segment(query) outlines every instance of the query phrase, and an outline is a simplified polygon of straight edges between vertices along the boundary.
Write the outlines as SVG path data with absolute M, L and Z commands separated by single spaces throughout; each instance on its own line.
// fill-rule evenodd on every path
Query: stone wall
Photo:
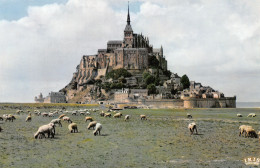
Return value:
M 136 104 L 150 106 L 148 107 L 155 108 L 165 108 L 163 109 L 168 108 L 183 108 L 184 104 L 183 105 L 183 100 L 179 99 L 169 99 L 153 100 L 149 100 L 141 99 L 143 100 L 139 100 L 135 102 Z
M 236 97 L 228 97 L 224 98 L 218 98 L 220 99 L 212 98 L 199 99 L 197 98 L 184 98 L 184 108 L 236 108 Z

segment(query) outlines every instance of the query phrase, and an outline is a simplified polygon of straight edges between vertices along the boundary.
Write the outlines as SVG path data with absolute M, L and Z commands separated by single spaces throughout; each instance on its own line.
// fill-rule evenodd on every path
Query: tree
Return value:
M 156 94 L 156 86 L 154 84 L 150 84 L 147 86 L 148 92 L 148 94 Z
M 106 74 L 106 78 L 108 79 L 113 78 L 111 79 L 116 80 L 120 77 L 125 77 L 123 78 L 130 77 L 133 75 L 125 69 L 124 68 L 120 68 L 120 69 L 113 70 L 110 72 Z
M 155 68 L 159 68 L 159 62 L 157 58 L 155 57 L 157 56 L 151 56 L 148 58 L 149 66 L 149 67 L 157 69 Z
M 152 75 L 148 75 L 144 80 L 146 85 L 153 84 L 155 81 L 155 77 Z
M 174 95 L 179 91 L 176 89 L 172 88 L 171 90 L 171 94 Z
M 190 82 L 188 76 L 186 74 L 181 77 L 181 82 L 183 86 L 183 89 L 189 88 L 190 84 Z

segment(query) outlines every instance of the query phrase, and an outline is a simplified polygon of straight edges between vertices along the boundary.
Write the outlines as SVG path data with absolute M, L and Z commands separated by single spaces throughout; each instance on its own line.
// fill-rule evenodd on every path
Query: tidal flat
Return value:
M 260 131 L 260 108 L 212 109 L 130 109 L 122 110 L 123 118 L 104 118 L 99 115 L 100 111 L 94 112 L 90 111 L 91 115 L 89 115 L 102 124 L 101 136 L 93 136 L 93 130 L 87 130 L 87 126 L 89 122 L 85 123 L 85 116 L 81 115 L 74 116 L 69 113 L 67 114 L 74 122 L 78 124 L 79 133 L 70 133 L 68 129 L 68 123 L 62 120 L 62 127 L 57 126 L 55 138 L 38 139 L 34 139 L 34 134 L 41 125 L 47 124 L 53 119 L 58 117 L 61 113 L 53 117 L 45 117 L 34 115 L 34 110 L 38 110 L 41 112 L 48 112 L 65 107 L 67 111 L 86 109 L 99 108 L 99 106 L 56 105 L 14 104 L 0 104 L 0 117 L 4 114 L 14 114 L 17 118 L 12 122 L 0 121 L 0 126 L 4 129 L 0 134 L 0 167 L 44 167 L 75 167 L 80 168 L 91 167 L 98 168 L 149 167 L 153 168 L 178 167 L 245 167 L 244 158 L 251 157 L 260 157 L 260 144 L 258 138 L 249 138 L 239 137 L 239 125 L 251 125 L 257 132 Z M 191 135 L 187 127 L 190 122 L 196 122 L 199 135 Z M 32 122 L 25 122 L 27 115 L 27 110 L 30 110 L 32 114 Z M 148 120 L 140 121 L 140 114 L 146 115 Z M 19 115 L 15 114 L 19 107 L 25 112 Z M 256 113 L 256 117 L 252 118 L 246 117 L 250 113 Z M 130 121 L 124 121 L 124 115 L 130 115 Z M 189 113 L 194 117 L 191 119 L 187 119 L 186 114 Z M 241 118 L 237 117 L 237 113 L 243 114 Z

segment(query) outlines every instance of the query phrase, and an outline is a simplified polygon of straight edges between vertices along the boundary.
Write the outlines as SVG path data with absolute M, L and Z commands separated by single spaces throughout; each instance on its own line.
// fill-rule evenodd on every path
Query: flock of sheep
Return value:
M 54 112 L 45 113 L 47 112 L 40 113 L 42 112 L 35 110 L 34 113 L 36 116 L 49 117 L 53 117 L 58 114 L 63 113 L 56 119 L 51 120 L 48 124 L 40 126 L 34 136 L 35 139 L 39 138 L 39 139 L 48 137 L 49 138 L 54 138 L 55 134 L 55 129 L 56 125 L 62 127 L 62 125 L 61 120 L 65 121 L 69 123 L 68 128 L 71 134 L 72 133 L 78 132 L 78 128 L 77 124 L 73 122 L 68 115 L 66 114 L 71 113 L 71 115 L 89 115 L 85 117 L 85 122 L 90 121 L 90 122 L 87 127 L 88 130 L 92 128 L 94 130 L 93 133 L 96 137 L 96 135 L 101 135 L 102 125 L 96 121 L 93 121 L 93 118 L 89 116 L 90 114 L 89 110 L 85 109 L 87 110 L 75 111 L 70 112 L 68 111 L 57 110 Z M 239 128 L 239 136 L 249 137 L 253 138 L 257 138 L 259 135 L 259 142 L 260 140 L 260 130 L 257 134 L 256 132 L 252 127 L 252 126 L 245 125 L 241 125 Z M 198 134 L 196 122 L 191 122 L 193 123 L 188 124 L 188 131 L 189 129 L 191 136 L 196 130 L 196 134 Z M 0 117 L 0 120 L 10 121 L 13 122 L 16 118 L 14 115 L 10 114 L 4 114 L 3 117 Z M 113 117 L 111 112 L 113 111 L 109 109 L 106 113 L 102 111 L 98 114 L 102 117 Z M 124 115 L 120 112 L 114 112 L 113 118 L 120 118 Z M 30 111 L 26 111 L 29 113 L 25 121 L 29 123 L 32 119 L 32 117 Z M 124 120 L 124 121 L 128 121 L 130 119 L 130 115 L 125 115 Z M 147 117 L 144 115 L 140 115 L 140 119 L 143 120 L 147 120 Z M 251 113 L 246 117 L 256 117 L 256 113 Z M 19 110 L 15 113 L 19 115 L 24 112 L 21 110 Z M 188 113 L 187 114 L 187 118 L 191 119 L 192 115 Z M 97 109 L 89 109 L 95 112 L 100 110 Z M 244 117 L 240 114 L 237 114 L 237 117 Z M 0 132 L 3 130 L 0 126 Z

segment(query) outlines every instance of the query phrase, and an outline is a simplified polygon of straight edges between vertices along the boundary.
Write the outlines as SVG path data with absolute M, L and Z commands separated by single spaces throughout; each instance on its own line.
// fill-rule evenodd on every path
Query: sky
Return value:
M 260 102 L 260 46 L 260 0 L 254 0 L 175 0 L 152 0 L 148 1 L 138 0 L 132 0 L 130 4 L 131 25 L 135 33 L 141 33 L 149 38 L 151 44 L 156 48 L 163 46 L 165 56 L 168 62 L 168 69 L 181 76 L 187 74 L 190 80 L 202 83 L 203 86 L 210 86 L 228 96 L 237 96 L 237 101 Z M 45 97 L 50 91 L 58 91 L 68 84 L 72 78 L 73 73 L 80 62 L 82 55 L 96 54 L 99 48 L 105 48 L 108 40 L 122 40 L 127 14 L 127 0 L 121 0 L 4 0 L 0 0 L 0 102 L 34 102 L 34 97 L 42 92 Z

